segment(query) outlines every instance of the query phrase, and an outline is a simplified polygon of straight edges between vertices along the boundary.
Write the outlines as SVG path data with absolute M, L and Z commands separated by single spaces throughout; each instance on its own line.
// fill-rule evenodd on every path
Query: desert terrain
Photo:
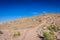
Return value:
M 0 40 L 60 40 L 60 14 L 44 14 L 36 16 L 29 18 L 23 18 L 16 20 L 14 20 L 9 22 L 1 23 L 0 21 Z M 50 32 L 51 32 L 51 33 L 50 34 Z M 53 35 L 52 36 L 52 34 L 53 34 Z M 49 36 L 48 37 L 48 35 L 49 35 Z

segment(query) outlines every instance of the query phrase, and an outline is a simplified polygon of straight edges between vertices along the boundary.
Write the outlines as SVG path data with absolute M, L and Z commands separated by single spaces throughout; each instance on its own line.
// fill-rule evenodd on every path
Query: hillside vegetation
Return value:
M 16 20 L 4 23 L 0 23 L 0 40 L 60 40 L 60 14 L 45 14 L 41 15 L 35 16 L 31 18 L 23 18 Z

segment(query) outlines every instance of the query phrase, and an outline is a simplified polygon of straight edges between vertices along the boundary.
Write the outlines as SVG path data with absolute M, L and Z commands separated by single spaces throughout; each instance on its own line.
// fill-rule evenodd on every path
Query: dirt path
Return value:
M 40 40 L 40 38 L 38 38 L 37 31 L 39 29 L 45 25 L 46 25 L 46 21 L 43 22 L 38 26 L 34 28 L 30 29 L 25 29 L 21 30 L 23 29 L 17 30 L 1 30 L 3 31 L 3 35 L 0 36 L 0 40 Z M 13 35 L 14 31 L 18 31 L 22 34 L 21 35 L 17 37 L 13 37 Z
M 35 28 L 27 32 L 27 34 L 24 39 L 25 40 L 40 40 L 40 38 L 38 38 L 37 31 L 38 29 L 46 25 L 46 21 L 44 21 L 44 22 Z

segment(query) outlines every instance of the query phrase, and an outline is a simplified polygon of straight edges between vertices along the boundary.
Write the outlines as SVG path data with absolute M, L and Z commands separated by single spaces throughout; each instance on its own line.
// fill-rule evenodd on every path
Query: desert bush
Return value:
M 41 18 L 39 21 L 40 22 L 42 22 Z
M 1 32 L 0 30 L 0 34 L 3 34 L 2 30 Z
M 14 35 L 12 36 L 20 36 L 21 35 L 20 32 L 14 32 Z
M 59 27 L 58 25 L 57 30 L 60 30 L 60 26 Z
M 44 30 L 44 28 L 42 32 L 43 32 L 43 36 L 44 36 L 43 40 L 56 40 L 56 36 L 55 36 L 54 32 L 57 31 L 57 26 L 53 25 L 49 25 L 51 26 L 45 26 L 48 28 Z M 48 30 L 47 31 L 47 29 L 48 29 Z
M 57 27 L 55 25 L 51 25 L 46 27 L 51 31 L 57 31 Z
M 43 32 L 44 39 L 42 40 L 56 40 L 56 37 L 52 34 L 48 32 Z

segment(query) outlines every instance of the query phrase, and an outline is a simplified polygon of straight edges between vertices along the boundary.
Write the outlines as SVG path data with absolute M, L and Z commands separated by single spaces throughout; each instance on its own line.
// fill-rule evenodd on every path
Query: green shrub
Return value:
M 52 34 L 47 32 L 43 32 L 44 40 L 56 40 L 55 36 Z
M 57 27 L 53 25 L 51 25 L 47 27 L 50 31 L 57 31 Z
M 50 31 L 45 30 L 47 31 L 43 30 L 42 32 L 43 32 L 44 39 L 42 40 L 56 40 L 56 37 L 54 33 L 57 29 L 57 27 L 53 25 L 49 25 L 51 26 L 47 26 L 47 29 Z
M 14 32 L 14 36 L 20 36 L 20 32 Z
M 58 25 L 57 30 L 60 30 L 60 26 L 59 27 Z

